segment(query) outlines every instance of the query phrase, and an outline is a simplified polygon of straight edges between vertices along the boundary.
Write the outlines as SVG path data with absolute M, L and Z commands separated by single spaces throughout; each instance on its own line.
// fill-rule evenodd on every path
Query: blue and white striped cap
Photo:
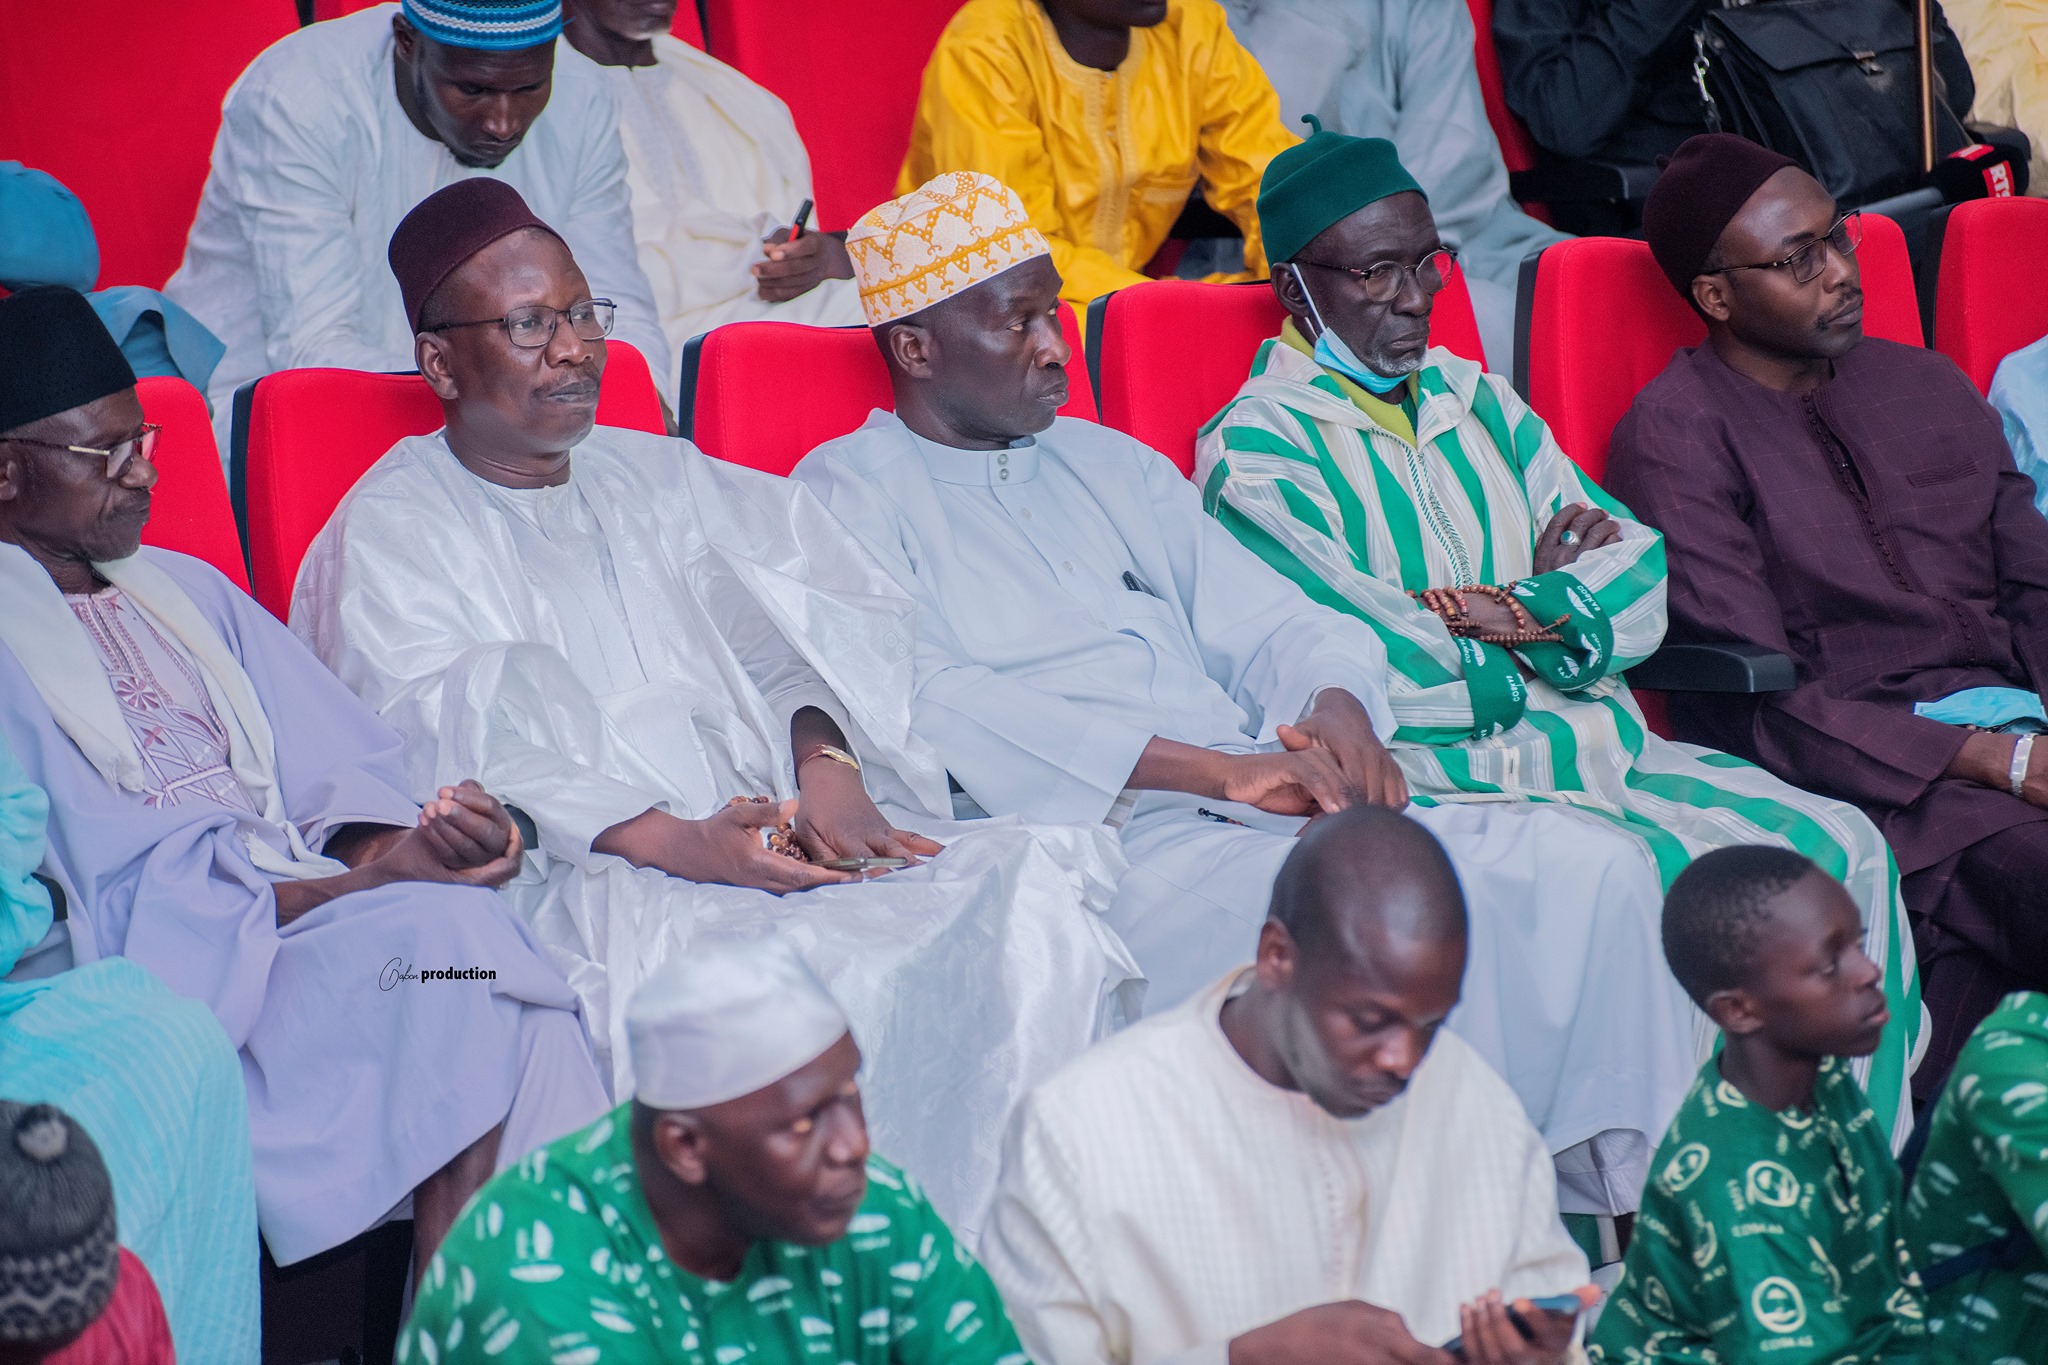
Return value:
M 554 41 L 563 30 L 562 0 L 402 0 L 402 13 L 420 33 L 442 44 L 469 49 L 496 50 L 526 49 Z

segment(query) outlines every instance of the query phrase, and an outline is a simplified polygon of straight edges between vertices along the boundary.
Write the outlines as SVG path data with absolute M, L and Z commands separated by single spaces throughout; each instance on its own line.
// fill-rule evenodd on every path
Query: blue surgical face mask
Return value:
M 1369 368 L 1356 354 L 1324 321 L 1300 270 L 1290 266 L 1319 330 L 1313 349 L 1315 361 L 1326 368 L 1337 371 L 1377 396 L 1385 397 L 1406 383 L 1408 375 L 1384 376 Z

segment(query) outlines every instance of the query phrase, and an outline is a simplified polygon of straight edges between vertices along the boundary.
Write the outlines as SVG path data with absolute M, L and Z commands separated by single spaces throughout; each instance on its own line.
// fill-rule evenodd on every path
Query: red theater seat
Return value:
M 2048 335 L 2048 202 L 2030 198 L 1970 200 L 1956 206 L 1949 215 L 1942 243 L 1935 308 L 1935 345 L 1961 367 L 1982 392 L 1988 392 L 1998 364 L 2007 354 Z
M 1562 449 L 1595 480 L 1603 478 L 1612 432 L 1640 390 L 1663 370 L 1676 350 L 1703 342 L 1705 326 L 1671 287 L 1642 241 L 1586 236 L 1544 249 L 1533 271 L 1523 266 L 1526 330 L 1517 349 L 1527 376 L 1518 386 L 1551 428 Z M 1858 252 L 1866 298 L 1866 334 L 1910 345 L 1924 345 L 1910 263 L 1902 230 L 1888 218 L 1864 214 L 1864 240 Z
M 884 362 L 867 328 L 820 328 L 774 321 L 751 321 L 724 325 L 689 343 L 684 360 L 684 400 L 691 410 L 691 436 L 701 449 L 721 459 L 785 476 L 812 448 L 857 429 L 873 409 L 893 409 L 893 395 Z M 1061 415 L 1097 420 L 1097 408 L 1081 359 L 1077 321 L 1063 303 L 1062 325 L 1077 354 L 1068 367 L 1072 393 Z M 804 393 L 799 401 L 789 400 L 789 376 L 802 375 Z
M 154 457 L 159 479 L 152 492 L 151 513 L 142 535 L 143 543 L 205 559 L 246 592 L 250 586 L 241 543 L 207 407 L 199 391 L 181 378 L 149 376 L 138 381 L 137 391 L 146 419 L 162 427 Z
M 786 101 L 809 153 L 813 171 L 818 227 L 844 231 L 869 209 L 895 196 L 895 179 L 906 153 L 924 67 L 940 34 L 963 0 L 720 0 L 709 0 L 707 22 L 712 53 Z
M 0 0 L 0 156 L 46 171 L 77 194 L 90 214 L 101 250 L 100 285 L 162 286 L 180 262 L 205 179 L 226 89 L 258 53 L 298 27 L 294 0 L 81 0 L 76 4 L 42 4 L 27 0 Z
M 1504 92 L 1504 82 L 1493 32 L 1493 0 L 1466 0 L 1475 29 L 1475 63 L 1488 120 L 1500 146 L 1505 164 L 1510 173 L 1531 170 L 1537 163 L 1537 145 L 1526 127 L 1507 105 Z
M 246 471 L 250 559 L 257 601 L 285 620 L 302 556 L 346 492 L 398 439 L 437 431 L 442 425 L 441 406 L 420 376 L 317 368 L 277 372 L 243 387 L 235 402 L 236 457 Z M 665 428 L 646 360 L 629 344 L 612 341 L 597 416 L 598 423 L 661 433 Z
M 1097 371 L 1103 421 L 1169 456 L 1185 474 L 1194 471 L 1196 432 L 1228 402 L 1246 379 L 1259 344 L 1279 333 L 1285 314 L 1267 284 L 1224 285 L 1164 279 L 1117 291 L 1091 304 L 1091 357 Z M 1432 316 L 1432 342 L 1484 363 L 1483 351 L 1462 275 L 1455 275 L 1437 299 Z

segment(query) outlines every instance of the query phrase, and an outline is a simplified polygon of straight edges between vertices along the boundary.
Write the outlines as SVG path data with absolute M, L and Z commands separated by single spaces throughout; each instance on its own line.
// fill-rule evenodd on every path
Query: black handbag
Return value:
M 1709 10 L 1695 33 L 1695 77 L 1710 129 L 1739 134 L 1799 161 L 1844 207 L 1860 206 L 1922 184 L 1918 66 L 1914 15 L 1898 0 L 1758 0 L 1754 3 Z M 1935 105 L 1937 155 L 1945 155 L 1971 142 L 1958 119 L 1937 94 Z

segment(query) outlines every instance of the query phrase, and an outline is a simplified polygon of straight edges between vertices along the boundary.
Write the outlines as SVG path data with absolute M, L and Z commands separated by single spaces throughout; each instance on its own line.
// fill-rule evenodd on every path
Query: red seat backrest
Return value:
M 151 512 L 141 538 L 145 544 L 190 555 L 210 563 L 246 592 L 250 586 L 241 543 L 206 403 L 198 389 L 177 377 L 146 377 L 139 380 L 136 388 L 146 419 L 162 427 L 154 455 L 159 480 L 152 491 Z
M 1952 209 L 1943 237 L 1936 296 L 1935 345 L 1965 372 L 1982 392 L 1988 392 L 1998 364 L 2007 354 L 2048 335 L 2048 202 L 2030 198 L 1968 200 Z
M 100 285 L 162 286 L 179 264 L 205 179 L 226 90 L 256 55 L 298 27 L 294 0 L 79 0 L 78 5 L 6 0 L 0 4 L 0 156 L 48 172 L 79 196 L 92 219 L 101 252 Z
M 785 476 L 812 448 L 859 428 L 873 409 L 893 409 L 893 395 L 885 363 L 867 328 L 821 328 L 775 321 L 752 321 L 721 325 L 692 345 L 698 347 L 694 394 L 692 437 L 699 447 L 718 458 Z M 1061 415 L 1097 421 L 1096 405 L 1081 357 L 1077 322 L 1063 303 L 1061 323 L 1076 354 L 1067 367 L 1072 391 Z M 788 379 L 793 374 L 803 376 L 804 394 L 799 402 L 788 401 Z
M 712 53 L 786 101 L 809 153 L 815 185 L 817 224 L 823 230 L 845 230 L 870 208 L 895 196 L 895 180 L 908 148 L 923 71 L 942 31 L 963 0 L 709 0 L 707 24 Z
M 1500 146 L 1506 167 L 1511 172 L 1533 169 L 1537 161 L 1537 145 L 1525 125 L 1512 111 L 1505 100 L 1504 83 L 1493 31 L 1493 0 L 1467 0 L 1475 32 L 1475 63 L 1488 120 Z
M 1184 473 L 1193 474 L 1197 433 L 1243 386 L 1260 343 L 1277 335 L 1286 316 L 1268 284 L 1226 285 L 1164 279 L 1120 290 L 1094 304 L 1105 311 L 1097 344 L 1102 420 L 1168 456 Z M 1432 315 L 1431 341 L 1483 364 L 1483 352 L 1463 277 L 1456 274 L 1437 298 Z
M 304 553 L 353 484 L 401 438 L 435 432 L 444 424 L 440 403 L 419 375 L 313 368 L 277 372 L 255 381 L 250 397 L 246 432 L 238 430 L 239 456 L 246 461 L 250 559 L 257 601 L 284 620 Z M 597 416 L 598 423 L 662 433 L 665 429 L 647 362 L 629 344 L 611 341 Z
M 1642 388 L 1663 371 L 1675 351 L 1702 343 L 1705 326 L 1662 274 L 1643 241 L 1586 236 L 1547 247 L 1539 260 L 1523 353 L 1527 358 L 1529 402 L 1552 430 L 1562 449 L 1596 482 L 1603 477 L 1613 430 Z M 1924 345 L 1910 261 L 1902 231 L 1890 218 L 1864 214 L 1864 240 L 1858 254 L 1865 295 L 1865 334 L 1910 345 Z

